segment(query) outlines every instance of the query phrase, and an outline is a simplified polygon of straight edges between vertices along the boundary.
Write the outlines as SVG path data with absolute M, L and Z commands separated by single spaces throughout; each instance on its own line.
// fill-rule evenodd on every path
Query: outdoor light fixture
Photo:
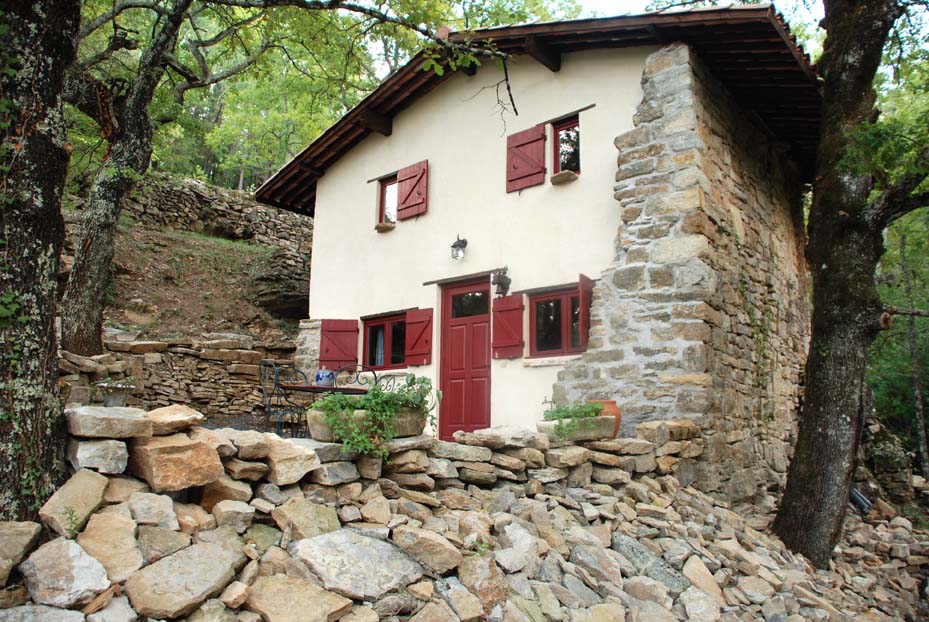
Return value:
M 456 241 L 451 244 L 451 255 L 452 259 L 459 261 L 463 259 L 465 254 L 465 250 L 468 244 L 467 239 L 463 239 L 456 235 Z

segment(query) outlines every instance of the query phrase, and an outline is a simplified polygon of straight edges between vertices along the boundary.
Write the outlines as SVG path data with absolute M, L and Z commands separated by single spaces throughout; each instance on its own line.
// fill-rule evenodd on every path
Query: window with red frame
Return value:
M 579 128 L 579 119 L 577 115 L 552 123 L 553 133 L 553 173 L 569 170 L 580 174 L 580 154 L 579 143 L 580 139 Z
M 384 369 L 404 367 L 406 363 L 406 315 L 393 316 L 373 319 L 364 321 L 364 337 L 363 364 L 374 369 Z
M 384 178 L 379 181 L 379 200 L 378 223 L 388 223 L 395 224 L 397 220 L 398 196 L 398 183 L 397 174 Z
M 582 341 L 580 297 L 577 289 L 533 295 L 529 297 L 530 317 L 530 356 L 554 356 L 578 353 L 586 351 L 586 344 Z

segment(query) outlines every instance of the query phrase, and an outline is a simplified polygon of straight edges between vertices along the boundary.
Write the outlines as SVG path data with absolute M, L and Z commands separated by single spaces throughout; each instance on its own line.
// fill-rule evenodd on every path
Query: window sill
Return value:
M 395 223 L 386 222 L 382 222 L 376 224 L 374 228 L 376 232 L 381 233 L 385 233 L 393 230 L 397 227 Z
M 562 185 L 578 180 L 579 174 L 570 170 L 564 170 L 551 175 L 550 181 L 552 185 Z
M 523 366 L 527 368 L 544 367 L 562 366 L 571 361 L 576 360 L 581 358 L 582 354 L 566 354 L 568 355 L 547 356 L 532 358 L 527 358 L 523 360 Z

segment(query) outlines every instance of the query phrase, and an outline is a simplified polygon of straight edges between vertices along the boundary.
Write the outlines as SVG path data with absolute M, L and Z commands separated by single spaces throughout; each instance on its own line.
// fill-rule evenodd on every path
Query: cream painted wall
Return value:
M 528 57 L 515 57 L 510 64 L 511 83 L 519 115 L 500 114 L 495 86 L 503 74 L 493 65 L 480 68 L 474 76 L 456 75 L 394 118 L 392 136 L 371 135 L 328 170 L 318 182 L 311 279 L 310 318 L 348 319 L 415 307 L 434 307 L 433 364 L 410 369 L 433 378 L 438 386 L 441 320 L 440 287 L 422 283 L 508 266 L 513 291 L 577 282 L 579 272 L 596 279 L 613 258 L 616 232 L 621 223 L 618 205 L 612 197 L 617 153 L 612 139 L 633 127 L 632 118 L 641 96 L 640 79 L 649 48 L 586 51 L 563 55 L 561 72 L 553 73 Z M 590 105 L 595 107 L 580 112 L 581 174 L 573 183 L 554 187 L 549 182 L 508 195 L 505 190 L 506 136 Z M 492 424 L 532 425 L 540 418 L 563 360 L 512 359 L 494 361 L 491 373 Z M 390 233 L 375 232 L 379 185 L 371 180 L 424 159 L 429 160 L 428 212 L 418 218 L 402 221 Z M 467 255 L 461 263 L 451 259 L 449 247 L 458 234 L 468 240 Z M 551 127 L 546 144 L 547 169 L 551 172 Z M 528 349 L 528 306 L 524 324 Z

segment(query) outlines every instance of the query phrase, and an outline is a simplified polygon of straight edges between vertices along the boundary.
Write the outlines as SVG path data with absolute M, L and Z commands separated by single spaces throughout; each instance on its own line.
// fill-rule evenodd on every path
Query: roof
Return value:
M 476 40 L 491 38 L 498 50 L 510 54 L 528 54 L 551 68 L 559 66 L 561 53 L 598 48 L 643 46 L 682 42 L 690 44 L 713 73 L 725 84 L 742 106 L 754 111 L 776 138 L 790 146 L 790 156 L 799 164 L 802 177 L 808 181 L 812 176 L 819 126 L 820 95 L 815 68 L 782 19 L 769 4 L 658 11 L 647 14 L 538 23 L 480 29 L 474 33 L 451 33 L 451 41 L 463 41 L 467 35 Z M 392 118 L 454 74 L 449 70 L 440 75 L 422 69 L 424 58 L 422 51 L 388 77 L 362 101 L 262 184 L 255 194 L 258 202 L 313 216 L 315 208 L 316 181 L 332 165 L 374 131 L 389 135 Z

